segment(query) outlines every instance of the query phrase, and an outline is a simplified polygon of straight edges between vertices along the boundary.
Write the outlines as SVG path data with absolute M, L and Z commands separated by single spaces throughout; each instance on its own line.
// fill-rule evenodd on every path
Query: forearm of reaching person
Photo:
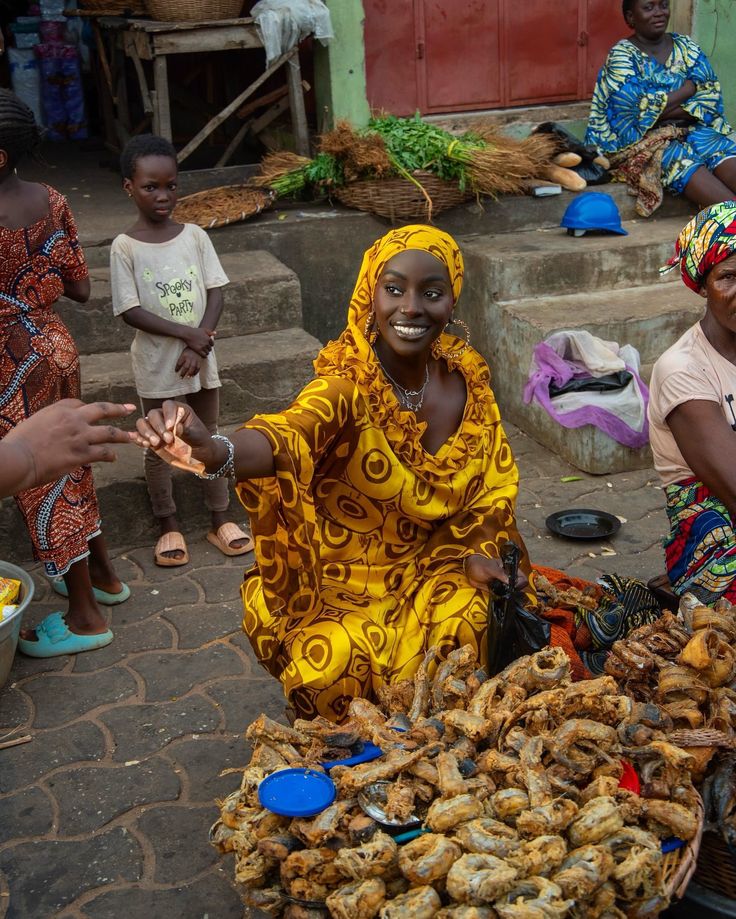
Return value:
M 247 429 L 242 429 L 229 436 L 234 446 L 234 469 L 236 481 L 243 481 L 248 479 L 275 475 L 275 469 L 273 451 L 269 440 L 259 431 Z M 217 439 L 214 443 L 213 457 L 209 464 L 205 462 L 206 471 L 211 473 L 220 468 L 227 461 L 227 445 Z
M 12 429 L 0 443 L 0 498 L 56 479 L 81 465 L 102 461 L 110 462 L 116 458 L 110 445 L 131 442 L 131 435 L 111 425 L 97 423 L 126 417 L 136 408 L 131 404 L 95 403 L 85 404 L 78 400 L 66 399 L 42 409 Z
M 736 443 L 736 435 L 724 416 L 719 403 L 702 400 L 691 400 L 678 406 L 669 413 L 666 420 L 684 460 L 693 473 L 726 507 L 734 521 L 736 521 L 736 465 L 733 460 Z

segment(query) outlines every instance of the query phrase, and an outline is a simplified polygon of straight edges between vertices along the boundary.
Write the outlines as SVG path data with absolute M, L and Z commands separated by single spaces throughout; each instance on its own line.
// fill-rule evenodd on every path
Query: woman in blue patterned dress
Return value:
M 670 0 L 623 0 L 624 17 L 634 33 L 613 46 L 598 77 L 592 100 L 586 143 L 596 146 L 611 159 L 615 178 L 626 182 L 638 198 L 637 211 L 646 217 L 661 204 L 663 186 L 703 206 L 732 198 L 736 195 L 736 144 L 728 137 L 732 130 L 725 118 L 720 84 L 708 59 L 696 43 L 687 36 L 667 32 Z

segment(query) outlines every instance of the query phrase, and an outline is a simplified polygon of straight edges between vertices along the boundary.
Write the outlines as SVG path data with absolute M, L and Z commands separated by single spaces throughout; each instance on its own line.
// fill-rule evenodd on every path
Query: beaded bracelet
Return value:
M 201 479 L 212 480 L 223 477 L 235 478 L 234 459 L 234 454 L 235 450 L 234 445 L 228 437 L 219 434 L 215 434 L 211 436 L 213 440 L 219 440 L 225 443 L 228 451 L 226 460 L 221 467 L 212 473 L 203 473 L 197 474 Z

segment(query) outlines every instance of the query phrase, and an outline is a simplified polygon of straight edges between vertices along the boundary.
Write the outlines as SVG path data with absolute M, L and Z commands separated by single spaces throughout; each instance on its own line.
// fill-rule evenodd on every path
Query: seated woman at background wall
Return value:
M 634 34 L 618 42 L 609 53 L 595 86 L 585 142 L 599 148 L 611 161 L 614 178 L 627 182 L 632 193 L 638 195 L 637 212 L 648 217 L 661 203 L 664 187 L 702 206 L 733 198 L 736 192 L 736 144 L 728 136 L 733 128 L 726 122 L 720 84 L 707 57 L 690 37 L 668 32 L 669 0 L 623 0 L 623 15 Z
M 651 379 L 649 408 L 650 436 L 655 466 L 664 486 L 671 532 L 665 543 L 667 571 L 671 583 L 678 595 L 689 590 L 707 604 L 722 596 L 736 603 L 736 462 L 736 201 L 728 201 L 708 207 L 689 222 L 679 236 L 669 267 L 680 269 L 684 283 L 706 299 L 705 315 L 656 361 Z

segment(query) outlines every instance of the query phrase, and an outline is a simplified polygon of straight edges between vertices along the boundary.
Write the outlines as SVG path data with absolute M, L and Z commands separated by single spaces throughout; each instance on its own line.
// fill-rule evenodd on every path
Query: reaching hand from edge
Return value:
M 110 444 L 131 442 L 134 434 L 119 429 L 112 425 L 101 425 L 96 422 L 125 417 L 135 410 L 135 405 L 100 402 L 88 404 L 76 399 L 64 399 L 42 409 L 21 423 L 6 435 L 2 442 L 3 459 L 1 464 L 0 495 L 11 494 L 52 481 L 80 466 L 98 462 L 113 462 L 117 457 Z

